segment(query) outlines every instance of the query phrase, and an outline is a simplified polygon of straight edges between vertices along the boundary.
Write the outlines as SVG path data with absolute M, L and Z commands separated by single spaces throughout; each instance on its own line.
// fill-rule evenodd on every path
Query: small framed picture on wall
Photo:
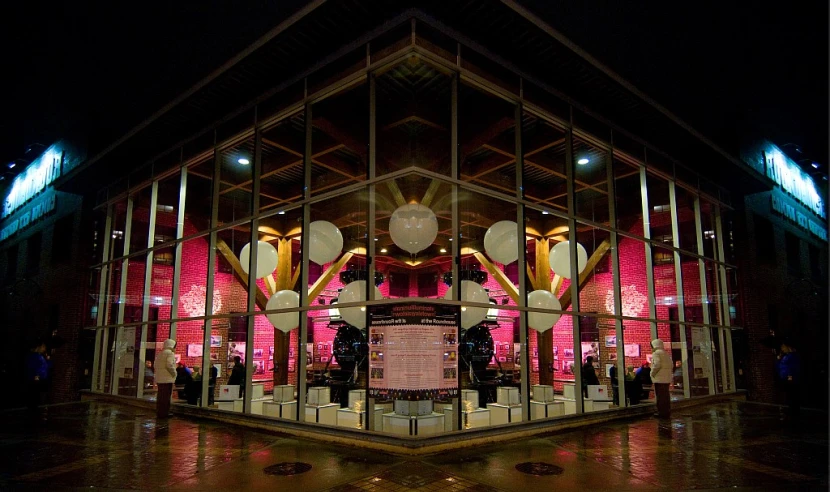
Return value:
M 187 357 L 201 357 L 203 354 L 203 346 L 200 344 L 187 344 Z

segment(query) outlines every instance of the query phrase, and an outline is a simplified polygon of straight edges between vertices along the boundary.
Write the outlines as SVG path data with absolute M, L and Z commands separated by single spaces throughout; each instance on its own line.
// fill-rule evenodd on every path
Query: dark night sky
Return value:
M 588 2 L 523 1 L 553 26 L 679 116 L 716 141 L 730 141 L 745 135 L 767 136 L 780 144 L 793 142 L 802 146 L 804 156 L 820 162 L 826 173 L 828 142 L 828 17 L 827 2 L 739 2 L 700 3 L 592 1 Z M 48 142 L 77 128 L 96 127 L 99 140 L 112 141 L 241 50 L 305 2 L 294 0 L 243 2 L 202 1 L 143 2 L 124 7 L 120 2 L 103 3 L 26 1 L 4 2 L 0 10 L 4 72 L 0 149 L 0 163 L 5 164 L 24 155 L 27 145 Z

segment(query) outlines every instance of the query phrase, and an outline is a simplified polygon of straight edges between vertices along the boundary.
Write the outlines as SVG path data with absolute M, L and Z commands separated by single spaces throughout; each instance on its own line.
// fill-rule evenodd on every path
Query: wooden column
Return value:
M 547 385 L 552 385 L 554 374 L 550 369 L 553 363 L 553 356 L 552 352 L 553 342 L 553 330 L 552 328 L 542 333 L 537 333 L 538 356 L 539 362 L 539 376 L 540 384 Z M 549 258 L 549 243 L 548 239 L 544 238 L 536 241 L 536 277 L 535 288 L 539 290 L 550 290 L 551 286 Z
M 275 385 L 284 385 L 288 384 L 288 367 L 289 351 L 290 333 L 284 333 L 280 330 L 274 328 L 274 369 L 273 380 Z M 292 265 L 292 244 L 290 238 L 278 240 L 277 248 L 278 254 L 278 260 L 274 291 L 289 290 L 293 288 Z

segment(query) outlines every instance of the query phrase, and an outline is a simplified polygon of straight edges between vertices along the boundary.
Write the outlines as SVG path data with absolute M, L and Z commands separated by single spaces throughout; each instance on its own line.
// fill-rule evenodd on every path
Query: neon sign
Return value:
M 812 178 L 808 175 L 796 164 L 789 159 L 774 145 L 770 145 L 767 149 L 762 152 L 765 172 L 766 176 L 782 187 L 782 189 L 804 205 L 819 217 L 826 218 L 826 214 L 824 201 L 818 191 Z
M 64 152 L 56 146 L 52 146 L 15 178 L 3 202 L 1 219 L 5 219 L 30 200 L 39 194 L 56 179 L 61 175 L 62 164 L 64 160 Z

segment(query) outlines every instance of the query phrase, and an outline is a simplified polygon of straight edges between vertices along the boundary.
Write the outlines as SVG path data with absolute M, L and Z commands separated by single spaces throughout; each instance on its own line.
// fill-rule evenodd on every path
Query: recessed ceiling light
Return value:
M 542 211 L 542 215 L 547 215 L 550 213 L 547 211 Z
M 378 241 L 378 238 L 374 238 L 374 241 Z
M 587 158 L 580 158 L 577 162 L 577 164 L 582 165 L 584 165 L 588 163 L 589 161 L 589 159 Z
M 438 251 L 440 251 L 440 253 L 445 253 L 448 251 L 444 248 L 442 248 Z
M 248 159 L 244 158 L 239 158 L 238 161 L 239 164 L 246 165 L 250 164 L 250 162 Z
M 387 253 L 388 250 L 385 248 L 381 248 L 380 252 L 383 253 Z
M 282 210 L 278 212 L 279 215 L 283 215 L 286 213 L 284 212 L 286 211 Z
M 819 167 L 819 163 L 815 162 L 813 162 L 812 165 L 813 168 L 818 169 Z
M 16 163 L 12 162 L 10 163 L 6 166 L 10 169 L 14 168 L 16 165 Z

